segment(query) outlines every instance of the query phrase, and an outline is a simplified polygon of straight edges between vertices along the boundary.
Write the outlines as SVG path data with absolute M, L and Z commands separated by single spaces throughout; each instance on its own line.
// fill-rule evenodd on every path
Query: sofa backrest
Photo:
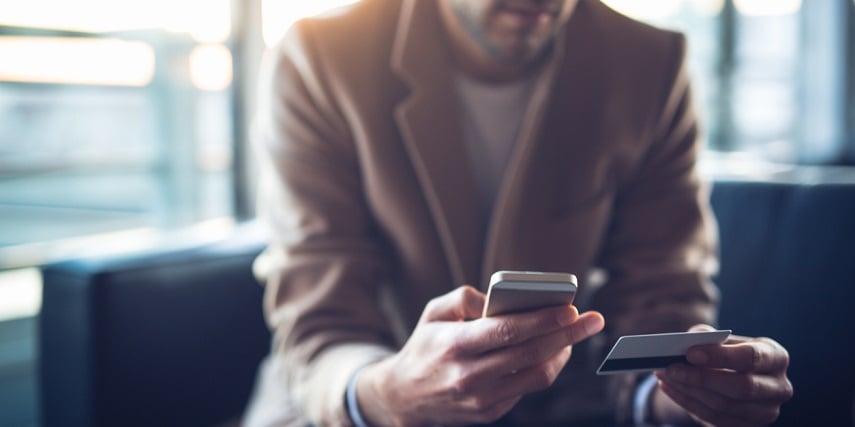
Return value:
M 239 234 L 224 242 L 155 251 L 147 254 L 65 262 L 43 268 L 44 286 L 43 304 L 39 327 L 42 424 L 48 426 L 203 426 L 217 425 L 240 417 L 253 385 L 257 366 L 270 347 L 270 338 L 264 323 L 261 307 L 262 289 L 252 276 L 251 263 L 264 246 L 262 240 L 251 236 L 245 238 Z
M 776 339 L 788 349 L 791 360 L 789 375 L 794 385 L 795 397 L 783 407 L 778 425 L 795 426 L 852 425 L 853 398 L 855 394 L 855 250 L 855 184 L 801 184 L 745 182 L 719 182 L 714 185 L 711 200 L 720 228 L 721 269 L 716 281 L 723 296 L 719 321 L 720 326 L 733 329 L 736 334 L 751 336 L 766 336 Z
M 222 243 L 175 250 L 160 250 L 149 255 L 61 263 L 45 267 L 43 307 L 40 322 L 42 421 L 45 426 L 217 425 L 241 414 L 250 392 L 258 364 L 269 349 L 269 335 L 263 323 L 261 308 L 262 289 L 251 276 L 251 262 L 265 245 L 255 234 L 239 235 Z M 791 358 L 789 373 L 795 388 L 795 398 L 784 405 L 778 426 L 852 425 L 855 390 L 855 214 L 855 185 L 717 182 L 710 197 L 720 227 L 721 270 L 716 279 L 723 296 L 719 324 L 741 335 L 773 337 L 789 350 Z

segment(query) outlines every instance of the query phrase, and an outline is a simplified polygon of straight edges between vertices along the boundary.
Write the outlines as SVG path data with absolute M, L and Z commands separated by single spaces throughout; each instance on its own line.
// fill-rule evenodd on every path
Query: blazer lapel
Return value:
M 392 54 L 392 69 L 410 86 L 411 92 L 395 109 L 395 118 L 435 223 L 455 285 L 468 284 L 477 285 L 482 248 L 483 226 L 471 167 L 461 129 L 459 107 L 452 74 L 453 69 L 435 0 L 412 0 L 404 2 Z
M 578 1 L 570 19 L 556 39 L 552 55 L 538 79 L 519 139 L 508 163 L 507 171 L 500 187 L 486 234 L 485 252 L 481 268 L 483 277 L 487 277 L 496 269 L 525 269 L 531 267 L 512 264 L 512 257 L 502 252 L 512 250 L 505 242 L 513 242 L 514 224 L 520 219 L 522 199 L 525 191 L 525 179 L 533 165 L 533 153 L 544 144 L 567 143 L 571 142 L 549 140 L 558 126 L 562 127 L 562 134 L 574 134 L 574 130 L 586 125 L 582 118 L 596 103 L 592 96 L 602 79 L 597 73 L 604 71 L 591 68 L 596 62 L 597 41 L 591 39 L 593 22 L 588 9 L 592 5 L 585 1 Z M 555 111 L 560 111 L 562 116 L 555 120 Z

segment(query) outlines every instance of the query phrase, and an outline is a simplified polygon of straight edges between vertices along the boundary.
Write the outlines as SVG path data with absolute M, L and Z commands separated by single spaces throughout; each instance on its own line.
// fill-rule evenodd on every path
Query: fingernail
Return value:
M 687 354 L 687 358 L 689 362 L 695 365 L 704 365 L 708 361 L 708 357 L 705 352 L 698 350 L 692 350 Z
M 592 316 L 586 318 L 584 324 L 585 329 L 588 335 L 592 335 L 600 331 L 604 326 L 604 322 L 602 316 Z

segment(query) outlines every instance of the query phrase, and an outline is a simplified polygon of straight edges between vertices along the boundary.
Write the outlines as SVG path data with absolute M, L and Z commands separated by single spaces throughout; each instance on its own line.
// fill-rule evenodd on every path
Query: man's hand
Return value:
M 465 286 L 430 301 L 408 341 L 398 353 L 362 370 L 357 383 L 357 398 L 364 416 L 371 425 L 423 425 L 434 424 L 453 425 L 492 422 L 508 412 L 525 394 L 544 389 L 552 384 L 570 357 L 571 346 L 599 332 L 604 326 L 603 316 L 593 311 L 579 316 L 575 307 L 567 306 L 548 308 L 526 313 L 480 318 L 486 296 L 472 287 Z
M 670 418 L 662 413 L 663 409 L 676 403 L 686 411 L 693 420 L 704 425 L 727 426 L 756 426 L 769 424 L 777 420 L 781 405 L 793 396 L 793 388 L 786 375 L 789 359 L 787 351 L 777 342 L 768 338 L 752 338 L 732 336 L 723 345 L 696 346 L 687 353 L 688 364 L 675 364 L 656 374 L 659 379 L 659 391 L 666 396 L 654 396 L 654 416 L 663 422 Z M 694 331 L 713 330 L 709 326 L 699 325 L 690 329 Z M 668 398 L 673 402 L 662 402 Z

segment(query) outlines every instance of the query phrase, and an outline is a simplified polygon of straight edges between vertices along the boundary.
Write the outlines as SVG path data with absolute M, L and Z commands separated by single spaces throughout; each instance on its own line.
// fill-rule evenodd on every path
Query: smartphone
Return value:
M 483 317 L 520 312 L 555 306 L 572 304 L 577 290 L 577 279 L 575 275 L 567 273 L 530 272 L 525 271 L 497 271 L 491 277 L 483 313 Z

